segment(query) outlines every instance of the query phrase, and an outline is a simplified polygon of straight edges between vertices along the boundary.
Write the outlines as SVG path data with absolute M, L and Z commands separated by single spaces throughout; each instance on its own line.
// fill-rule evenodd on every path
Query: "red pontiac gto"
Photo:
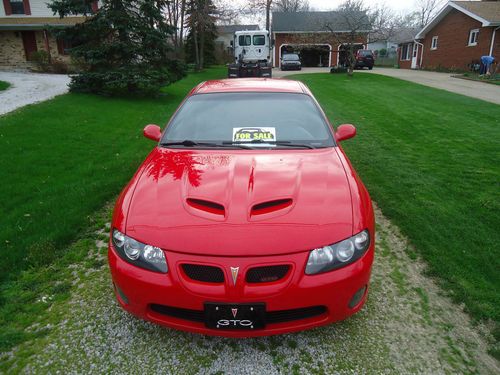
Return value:
M 264 79 L 239 79 L 204 82 L 193 89 L 178 109 L 163 132 L 155 125 L 145 126 L 144 135 L 158 143 L 120 195 L 114 210 L 108 256 L 117 299 L 124 309 L 141 318 L 173 328 L 212 335 L 239 337 L 279 334 L 312 328 L 341 320 L 357 312 L 366 301 L 374 250 L 374 217 L 370 197 L 338 143 L 354 136 L 356 132 L 352 125 L 341 125 L 334 131 L 308 88 L 299 81 Z

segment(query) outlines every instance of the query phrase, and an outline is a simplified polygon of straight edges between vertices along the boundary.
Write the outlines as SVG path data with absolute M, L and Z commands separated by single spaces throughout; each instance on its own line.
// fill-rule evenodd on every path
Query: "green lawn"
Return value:
M 429 266 L 429 273 L 439 276 L 445 288 L 477 318 L 500 321 L 499 230 L 500 106 L 386 77 L 359 73 L 349 80 L 345 75 L 316 74 L 296 76 L 309 85 L 334 124 L 351 121 L 358 127 L 358 136 L 344 143 L 347 152 L 377 203 L 410 239 Z M 44 290 L 47 280 L 63 282 L 62 266 L 85 256 L 85 245 L 67 246 L 82 233 L 96 226 L 94 213 L 115 197 L 153 146 L 152 142 L 142 138 L 142 129 L 146 123 L 164 124 L 187 92 L 201 80 L 223 77 L 226 71 L 221 68 L 193 75 L 167 88 L 163 97 L 156 99 L 115 99 L 79 94 L 68 94 L 0 117 L 0 203 L 0 277 L 3 282 L 0 296 L 0 352 L 30 337 L 24 329 L 43 308 L 35 302 Z M 72 286 L 53 282 L 49 294 L 66 293 Z
M 203 73 L 191 74 L 185 79 L 165 89 L 165 95 L 157 99 L 119 99 L 80 94 L 67 94 L 46 102 L 25 107 L 17 111 L 0 117 L 0 266 L 0 352 L 25 339 L 24 328 L 40 309 L 35 302 L 48 287 L 45 283 L 58 278 L 49 267 L 54 267 L 60 257 L 67 256 L 68 246 L 84 229 L 94 226 L 94 214 L 117 195 L 155 144 L 142 136 L 142 128 L 149 123 L 164 125 L 188 91 L 202 80 L 225 77 L 225 68 L 216 68 Z
M 10 83 L 4 81 L 0 81 L 0 91 L 6 90 L 9 86 L 10 88 Z
M 359 74 L 350 79 L 343 75 L 311 75 L 295 76 L 309 86 L 334 124 L 354 123 L 358 131 L 358 136 L 343 143 L 346 152 L 371 193 L 373 199 L 411 241 L 428 264 L 430 274 L 440 277 L 445 289 L 459 302 L 463 302 L 475 318 L 500 320 L 500 106 L 463 96 L 383 76 Z

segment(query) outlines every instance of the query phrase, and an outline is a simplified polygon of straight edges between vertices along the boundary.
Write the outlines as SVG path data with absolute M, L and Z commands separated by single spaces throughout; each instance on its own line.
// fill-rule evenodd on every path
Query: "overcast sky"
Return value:
M 416 4 L 418 0 L 364 0 L 365 5 L 371 7 L 377 5 L 381 5 L 385 4 L 388 8 L 393 9 L 396 14 L 406 14 L 417 9 Z M 344 2 L 344 0 L 309 0 L 309 4 L 312 9 L 321 11 L 328 10 L 333 10 L 338 7 L 338 5 Z M 253 17 L 247 13 L 235 22 L 244 23 L 258 23 L 261 27 L 265 24 L 263 14 L 253 14 Z M 242 4 L 247 3 L 247 0 L 232 0 L 231 3 Z M 439 0 L 443 6 L 448 0 Z
M 376 4 L 385 4 L 396 11 L 408 11 L 413 9 L 415 4 L 415 0 L 371 0 L 369 1 L 365 1 L 365 4 L 369 5 Z M 335 8 L 344 1 L 342 0 L 309 0 L 309 3 L 312 8 L 319 10 L 331 10 Z

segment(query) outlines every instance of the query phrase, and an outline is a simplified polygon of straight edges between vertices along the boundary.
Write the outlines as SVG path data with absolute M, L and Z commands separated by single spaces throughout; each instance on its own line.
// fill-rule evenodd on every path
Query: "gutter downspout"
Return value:
M 494 44 L 496 31 L 499 29 L 500 29 L 500 26 L 495 29 L 494 30 L 492 36 L 490 47 L 489 56 L 492 56 Z
M 418 64 L 418 68 L 420 69 L 422 68 L 423 56 L 424 48 L 424 44 L 421 43 L 416 40 L 413 41 L 416 43 L 416 44 L 421 46 L 421 53 L 420 60 L 420 64 Z

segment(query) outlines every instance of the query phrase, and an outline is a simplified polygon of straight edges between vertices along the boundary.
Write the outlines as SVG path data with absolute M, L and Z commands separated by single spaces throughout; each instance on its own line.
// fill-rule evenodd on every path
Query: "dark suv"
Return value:
M 298 55 L 294 53 L 287 53 L 289 54 L 284 54 L 281 59 L 281 65 L 280 63 L 281 70 L 301 70 L 301 63 L 299 55 Z
M 370 50 L 365 50 L 361 49 L 356 52 L 356 63 L 355 68 L 361 68 L 368 67 L 369 70 L 372 70 L 374 65 L 374 56 L 372 51 Z

